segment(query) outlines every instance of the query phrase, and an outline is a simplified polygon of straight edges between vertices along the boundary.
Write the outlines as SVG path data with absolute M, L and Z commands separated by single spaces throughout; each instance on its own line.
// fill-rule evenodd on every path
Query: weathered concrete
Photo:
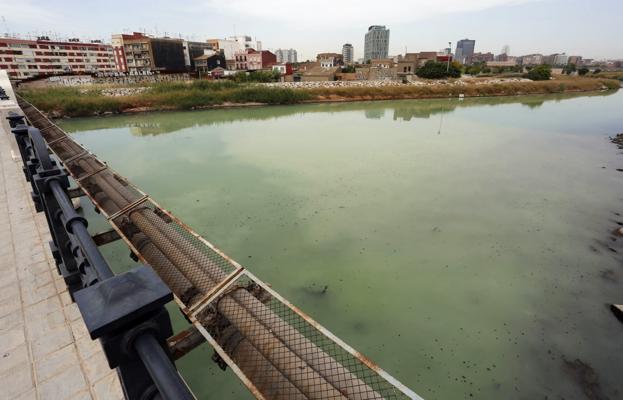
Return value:
M 123 394 L 115 371 L 109 368 L 98 341 L 92 341 L 89 337 L 76 304 L 72 302 L 62 279 L 57 273 L 48 245 L 50 235 L 45 217 L 42 213 L 36 213 L 30 197 L 30 186 L 25 180 L 21 170 L 22 163 L 14 139 L 11 135 L 5 117 L 11 106 L 0 105 L 0 221 L 0 399 L 107 399 L 123 399 Z

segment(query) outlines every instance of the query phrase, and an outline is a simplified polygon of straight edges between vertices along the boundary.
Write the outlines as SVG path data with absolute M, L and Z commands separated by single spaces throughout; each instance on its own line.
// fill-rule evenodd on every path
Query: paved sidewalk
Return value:
M 24 178 L 21 168 L 22 164 L 14 139 L 11 135 L 5 117 L 9 108 L 0 106 L 0 216 L 0 399 L 77 399 L 122 400 L 123 394 L 115 371 L 109 369 L 98 340 L 93 342 L 88 335 L 77 306 L 72 302 L 62 279 L 57 273 L 48 244 L 50 237 L 45 216 L 41 213 L 36 213 L 30 195 L 30 185 Z

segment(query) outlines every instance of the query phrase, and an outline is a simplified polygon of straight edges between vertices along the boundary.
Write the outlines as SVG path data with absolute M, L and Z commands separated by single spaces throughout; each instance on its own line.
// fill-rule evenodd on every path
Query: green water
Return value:
M 623 301 L 621 259 L 622 246 L 611 238 L 623 207 L 623 158 L 607 137 L 623 131 L 623 92 L 586 96 L 538 96 L 493 99 L 378 102 L 161 113 L 61 121 L 75 138 L 310 315 L 426 399 L 614 399 L 623 397 L 623 327 L 611 314 L 606 304 Z M 178 364 L 198 397 L 214 399 L 251 397 L 230 371 L 222 372 L 208 359 L 212 351 L 206 345 Z M 133 265 L 121 242 L 104 247 L 105 254 L 118 271 Z M 92 231 L 105 228 L 104 222 L 88 209 Z M 171 312 L 179 329 L 185 324 L 173 306 Z

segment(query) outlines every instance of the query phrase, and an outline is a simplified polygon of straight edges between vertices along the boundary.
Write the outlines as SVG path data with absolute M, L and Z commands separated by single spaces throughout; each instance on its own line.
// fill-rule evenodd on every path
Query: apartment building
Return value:
M 294 49 L 276 49 L 275 53 L 277 60 L 278 63 L 297 63 L 298 61 L 298 54 L 296 50 Z
M 112 36 L 112 40 L 115 63 L 119 72 L 126 72 L 130 74 L 144 74 L 156 72 L 181 72 L 186 71 L 187 59 L 186 53 L 188 49 L 184 50 L 184 42 L 182 39 L 164 38 L 155 38 L 139 32 L 135 32 L 132 34 L 121 34 Z
M 253 49 L 246 49 L 246 50 L 237 52 L 234 57 L 235 65 L 235 69 L 241 71 L 251 71 L 263 69 L 271 67 L 277 63 L 276 55 L 269 51 L 257 51 Z
M 0 69 L 6 70 L 11 79 L 24 79 L 39 76 L 67 74 L 80 74 L 104 72 L 115 72 L 114 58 L 111 46 L 98 41 L 82 42 L 78 39 L 70 39 L 66 41 L 52 41 L 47 37 L 40 37 L 36 40 L 27 40 L 11 38 L 0 38 Z
M 365 35 L 364 50 L 364 59 L 366 62 L 372 59 L 378 59 L 387 58 L 388 55 L 390 30 L 383 26 L 377 25 L 373 25 L 369 27 L 368 31 Z
M 343 60 L 346 65 L 350 65 L 353 64 L 354 60 L 354 48 L 352 44 L 348 43 L 347 43 L 342 46 L 342 54 Z

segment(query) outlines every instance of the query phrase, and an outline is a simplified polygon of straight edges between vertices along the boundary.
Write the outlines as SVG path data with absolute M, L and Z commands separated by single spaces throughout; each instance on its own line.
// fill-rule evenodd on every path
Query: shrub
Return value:
M 582 76 L 586 75 L 589 71 L 589 69 L 585 67 L 581 67 L 578 71 L 578 73 L 581 77 Z
M 454 63 L 450 64 L 449 66 L 445 63 L 441 63 L 430 60 L 424 66 L 420 68 L 416 71 L 416 75 L 421 78 L 430 79 L 442 79 L 446 78 L 451 77 L 457 78 L 461 76 L 461 69 Z
M 541 64 L 543 65 L 536 66 L 529 71 L 526 75 L 528 79 L 535 81 L 539 81 L 548 80 L 551 78 L 551 67 L 545 64 Z

